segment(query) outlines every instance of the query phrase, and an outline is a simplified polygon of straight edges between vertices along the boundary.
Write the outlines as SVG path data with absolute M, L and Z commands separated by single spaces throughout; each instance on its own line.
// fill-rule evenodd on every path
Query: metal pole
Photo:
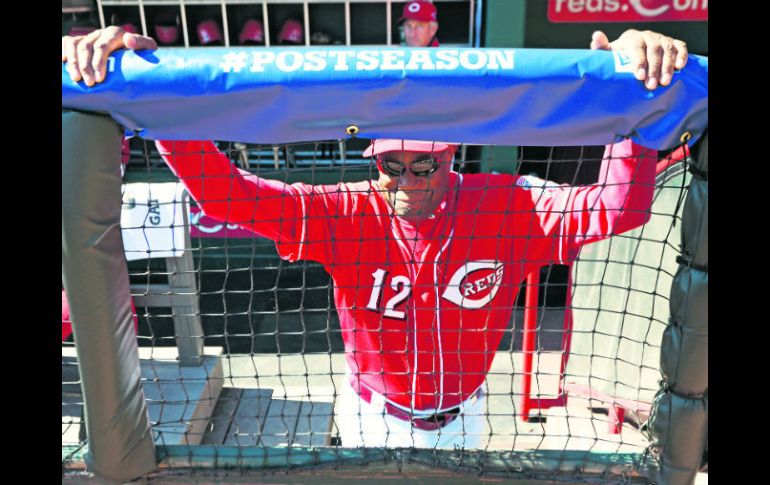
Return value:
M 186 7 L 183 0 L 180 0 L 180 6 L 181 16 L 182 28 L 184 43 L 184 47 L 190 47 L 188 29 L 186 13 Z
M 482 0 L 478 0 L 478 5 L 475 4 L 474 0 L 471 0 L 470 7 L 471 18 L 470 21 L 470 37 L 469 41 L 473 47 L 480 47 L 480 37 L 482 17 Z M 474 27 L 474 11 L 475 13 L 475 30 Z
M 351 19 L 350 12 L 350 4 L 349 0 L 346 0 L 344 4 L 345 20 L 346 45 L 349 46 L 351 45 L 351 32 L 350 17 Z
M 386 24 L 387 28 L 386 29 L 387 38 L 386 43 L 388 46 L 392 45 L 392 15 L 391 0 L 387 0 L 386 5 Z
M 139 0 L 140 19 L 142 31 L 144 36 L 149 36 L 146 23 L 145 9 L 144 8 L 143 0 Z
M 265 41 L 265 46 L 268 47 L 270 46 L 270 29 L 268 15 L 268 10 L 266 0 L 263 0 L 262 6 L 263 14 L 263 22 Z
M 223 22 L 223 31 L 225 44 L 225 48 L 230 46 L 229 34 L 228 17 L 226 9 L 226 4 L 225 0 L 222 0 L 221 5 L 221 11 Z

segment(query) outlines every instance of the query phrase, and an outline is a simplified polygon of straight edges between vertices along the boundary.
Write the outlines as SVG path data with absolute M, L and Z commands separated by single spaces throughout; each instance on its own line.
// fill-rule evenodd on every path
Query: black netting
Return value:
M 549 452 L 543 466 L 555 472 L 581 452 L 617 454 L 644 454 L 648 444 L 642 429 L 658 384 L 661 334 L 668 321 L 669 288 L 678 263 L 680 209 L 690 180 L 683 150 L 664 157 L 624 142 L 605 152 L 605 147 L 504 147 L 459 145 L 451 162 L 438 151 L 417 156 L 397 149 L 364 157 L 370 140 L 356 139 L 282 145 L 167 143 L 159 149 L 176 161 L 172 173 L 154 143 L 136 138 L 128 141 L 124 176 L 123 227 L 146 397 L 158 445 L 219 445 L 271 449 L 313 448 L 342 451 L 361 447 L 419 449 L 461 449 L 470 456 L 483 451 L 493 470 L 527 469 L 527 460 L 505 464 L 502 452 Z M 74 454 L 85 441 L 74 347 L 69 336 L 63 345 L 62 443 Z M 601 463 L 583 467 L 611 474 L 640 471 L 640 463 Z M 382 162 L 405 171 L 391 187 L 382 179 Z M 288 467 L 301 458 L 282 457 Z M 462 470 L 462 460 L 446 462 Z

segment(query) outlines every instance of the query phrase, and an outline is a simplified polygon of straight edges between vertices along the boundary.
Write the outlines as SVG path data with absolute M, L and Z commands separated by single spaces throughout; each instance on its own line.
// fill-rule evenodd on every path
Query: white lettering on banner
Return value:
M 499 68 L 510 70 L 514 69 L 514 64 L 513 51 L 506 51 L 494 50 L 489 52 L 489 62 L 488 67 L 491 69 L 501 69 Z
M 487 56 L 483 52 L 477 51 L 463 51 L 460 56 L 460 63 L 465 69 L 472 70 L 480 69 L 487 65 Z M 471 56 L 476 56 L 476 63 L 472 62 Z
M 237 53 L 235 52 L 231 52 L 224 56 L 223 62 L 220 66 L 224 72 L 239 72 L 247 66 L 248 55 L 244 52 Z M 181 63 L 177 62 L 177 68 L 184 69 L 184 60 Z M 274 54 L 272 54 L 272 55 L 274 59 Z
M 276 65 L 281 71 L 288 72 L 292 72 L 297 70 L 303 67 L 304 61 L 303 57 L 300 53 L 292 51 L 287 52 L 280 52 L 276 58 Z M 289 61 L 289 57 L 293 57 L 293 61 Z
M 363 71 L 374 70 L 378 67 L 379 63 L 377 56 L 378 51 L 370 50 L 358 51 L 358 61 L 356 64 L 356 70 Z
M 437 51 L 437 57 L 441 60 L 436 64 L 436 68 L 440 70 L 455 70 L 459 65 L 459 60 L 457 59 L 458 51 L 456 50 L 447 50 L 445 51 Z
M 311 51 L 306 54 L 305 58 L 305 62 L 303 66 L 303 70 L 312 72 L 315 71 L 321 71 L 325 68 L 326 64 L 326 52 L 319 52 Z
M 435 66 L 430 56 L 430 53 L 426 50 L 418 50 L 413 52 L 406 66 L 406 70 L 435 70 Z
M 258 51 L 253 53 L 252 58 L 252 65 L 250 69 L 251 72 L 264 72 L 265 70 L 264 65 L 274 62 L 275 58 L 275 53 L 267 51 Z M 225 55 L 226 58 L 231 55 L 238 55 L 234 53 Z M 240 72 L 239 68 L 236 72 Z M 230 72 L 226 70 L 225 72 Z
M 316 72 L 331 69 L 335 71 L 352 71 L 393 70 L 404 71 L 453 70 L 461 68 L 467 70 L 514 70 L 514 49 L 463 49 L 413 49 L 407 50 L 395 49 L 373 50 L 326 50 L 290 51 L 286 50 L 277 52 L 265 49 L 260 49 L 249 52 L 229 52 L 223 56 L 220 66 L 224 73 L 240 73 L 248 67 L 248 72 L 261 73 L 271 70 L 290 73 L 299 71 Z M 247 64 L 251 56 L 251 65 Z
M 337 61 L 334 67 L 334 71 L 349 71 L 348 62 L 348 58 L 354 54 L 353 52 L 349 51 L 332 51 L 328 53 L 332 57 L 337 57 Z
M 395 51 L 382 51 L 382 61 L 379 67 L 384 70 L 403 70 L 405 66 L 404 60 L 402 58 L 405 54 L 405 52 L 401 50 Z
M 464 308 L 479 309 L 493 300 L 501 284 L 504 272 L 504 263 L 490 260 L 468 262 L 462 266 L 454 273 L 442 295 L 442 297 Z M 473 274 L 485 270 L 492 271 L 487 274 L 479 273 L 477 277 Z M 479 296 L 483 291 L 488 291 L 483 295 Z

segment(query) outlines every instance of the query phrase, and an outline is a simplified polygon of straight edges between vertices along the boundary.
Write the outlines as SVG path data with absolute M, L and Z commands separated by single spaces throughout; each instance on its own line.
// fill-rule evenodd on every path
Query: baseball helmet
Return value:
M 159 43 L 166 45 L 174 44 L 178 41 L 180 32 L 180 21 L 178 15 L 161 15 L 156 18 L 154 28 L 155 37 Z
M 131 33 L 138 34 L 139 30 L 135 23 L 127 22 L 120 25 L 118 26 L 121 28 L 125 31 Z
M 113 13 L 110 18 L 111 24 L 119 27 L 125 31 L 129 33 L 138 34 L 139 30 L 135 21 L 131 20 L 123 20 L 115 13 Z
M 294 44 L 296 45 L 304 43 L 304 29 L 302 23 L 295 19 L 289 18 L 283 23 L 278 36 L 279 43 L 284 44 Z
M 328 45 L 333 43 L 333 39 L 331 35 L 325 32 L 320 31 L 313 33 L 310 37 L 311 44 L 318 45 Z
M 199 22 L 196 29 L 199 41 L 201 45 L 206 45 L 218 43 L 221 43 L 223 39 L 220 26 L 213 18 Z
M 248 19 L 243 25 L 238 38 L 240 45 L 257 44 L 264 44 L 264 29 L 261 21 L 254 19 Z

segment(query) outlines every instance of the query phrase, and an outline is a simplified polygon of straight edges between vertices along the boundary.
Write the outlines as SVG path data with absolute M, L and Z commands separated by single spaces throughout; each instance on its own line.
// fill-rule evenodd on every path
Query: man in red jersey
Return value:
M 210 142 L 156 142 L 161 154 L 208 216 L 240 226 L 275 241 L 280 256 L 288 261 L 309 260 L 319 261 L 331 275 L 345 349 L 347 375 L 340 393 L 336 420 L 344 446 L 475 448 L 481 446 L 486 409 L 483 385 L 502 336 L 508 324 L 521 281 L 530 272 L 546 264 L 572 260 L 581 246 L 634 228 L 648 221 L 653 192 L 656 155 L 628 140 L 607 147 L 598 183 L 579 187 L 555 184 L 529 176 L 455 173 L 451 170 L 456 144 L 408 140 L 373 140 L 363 156 L 375 158 L 379 173 L 378 180 L 323 186 L 267 180 L 238 169 Z M 637 78 L 651 88 L 669 83 L 674 68 L 683 68 L 688 53 L 683 43 L 655 33 L 628 31 L 611 45 L 603 33 L 594 34 L 592 48 L 621 48 L 633 56 L 638 68 Z M 118 48 L 156 48 L 152 40 L 110 27 L 93 36 L 62 39 L 63 61 L 77 59 L 67 66 L 75 81 L 82 77 L 89 86 L 104 79 L 106 55 Z

